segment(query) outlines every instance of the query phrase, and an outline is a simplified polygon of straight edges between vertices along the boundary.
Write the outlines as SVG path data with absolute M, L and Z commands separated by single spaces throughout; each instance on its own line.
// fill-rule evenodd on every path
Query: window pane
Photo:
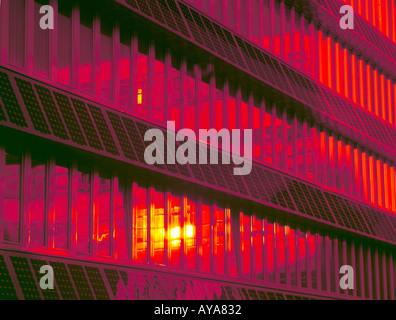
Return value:
M 200 228 L 201 236 L 201 241 L 199 251 L 200 266 L 202 271 L 206 272 L 210 272 L 211 257 L 210 244 L 211 239 L 210 238 L 210 207 L 206 205 L 202 204 L 201 207 L 201 224 Z
M 180 128 L 181 122 L 181 112 L 180 108 L 181 98 L 181 81 L 180 74 L 181 64 L 180 57 L 172 53 L 172 62 L 169 88 L 169 94 L 170 100 L 169 98 L 170 110 L 168 116 L 169 120 L 174 121 L 176 128 Z
M 165 121 L 164 105 L 165 95 L 165 67 L 164 63 L 165 59 L 165 54 L 163 49 L 157 46 L 155 50 L 154 73 L 154 77 L 152 95 L 153 115 L 154 119 L 161 122 Z
M 286 270 L 285 265 L 286 267 L 285 258 L 285 228 L 277 223 L 276 226 L 276 239 L 277 243 L 276 246 L 278 261 L 279 275 L 280 279 L 277 281 L 282 284 L 286 284 Z
M 129 260 L 129 246 L 127 233 L 128 227 L 128 223 L 129 209 L 127 206 L 129 196 L 130 196 L 125 179 L 119 178 L 118 191 L 115 197 L 115 209 L 116 233 L 117 249 L 118 259 L 125 260 Z
M 45 161 L 32 157 L 31 169 L 30 176 L 30 192 L 29 215 L 29 243 L 35 245 L 44 246 L 45 214 L 45 201 L 46 179 L 46 166 Z
M 77 219 L 76 223 L 77 227 L 77 247 L 76 249 L 78 253 L 88 254 L 90 252 L 91 236 L 91 216 L 90 212 L 91 208 L 90 201 L 91 203 L 91 185 L 90 178 L 89 169 L 82 170 L 80 168 L 77 174 L 77 185 L 78 183 L 77 191 L 77 213 L 76 215 Z
M 119 67 L 120 77 L 120 105 L 125 108 L 129 109 L 131 105 L 130 97 L 131 97 L 131 63 L 131 32 L 122 26 L 121 25 L 120 34 L 120 63 Z
M 268 280 L 271 282 L 275 282 L 275 278 L 274 259 L 274 224 L 269 222 L 266 222 L 265 228 L 266 238 L 265 240 L 266 244 L 266 256 L 265 258 L 266 262 L 266 266 L 268 274 Z
M 106 175 L 99 175 L 99 188 L 98 211 L 98 255 L 103 256 L 110 256 L 110 238 L 111 234 L 110 225 L 110 189 L 111 185 L 110 178 Z
M 69 197 L 69 170 L 67 167 L 56 165 L 55 188 L 55 193 L 54 216 L 54 248 L 63 249 L 68 249 L 68 229 Z
M 196 251 L 196 203 L 190 199 L 186 199 L 185 218 L 185 231 L 186 253 L 186 261 L 187 269 L 196 270 L 196 256 L 197 258 Z
M 136 262 L 147 262 L 147 189 L 134 184 L 133 193 L 133 260 Z
M 288 267 L 290 270 L 290 275 L 291 279 L 290 283 L 295 286 L 297 285 L 297 274 L 296 253 L 296 237 L 295 230 L 294 230 L 288 226 L 285 226 L 286 243 L 288 255 L 288 262 L 289 266 Z
M 250 217 L 245 215 L 242 213 L 240 214 L 241 232 L 241 247 L 242 259 L 241 263 L 242 267 L 242 276 L 250 276 L 251 272 L 251 268 L 250 239 Z
M 187 128 L 195 131 L 195 94 L 196 96 L 195 87 L 195 76 L 193 71 L 193 67 L 190 67 L 190 65 L 188 65 L 188 72 L 186 80 L 184 84 L 184 93 L 185 101 L 186 105 L 184 111 L 185 115 L 184 124 L 185 128 Z
M 151 255 L 151 261 L 156 264 L 163 265 L 164 263 L 164 246 L 165 242 L 164 207 L 164 193 L 153 188 L 152 187 L 151 196 L 151 242 L 152 246 Z
M 102 16 L 101 21 L 100 51 L 99 81 L 100 91 L 100 97 L 105 100 L 112 101 L 113 97 L 113 39 L 112 35 L 113 31 L 113 25 L 112 21 L 105 19 Z
M 253 217 L 252 226 L 253 233 L 252 238 L 253 236 L 253 250 L 252 255 L 254 259 L 255 262 L 254 267 L 254 273 L 256 274 L 256 278 L 262 280 L 264 279 L 263 258 L 263 222 L 261 219 L 257 219 L 254 215 Z
M 21 189 L 21 155 L 6 153 L 5 170 L 4 174 L 5 178 L 4 220 L 4 240 L 11 242 L 20 242 L 20 211 Z
M 92 84 L 93 60 L 93 22 L 92 9 L 89 7 L 85 7 L 82 2 L 80 13 L 80 56 L 79 79 L 79 87 L 82 92 L 90 94 L 92 93 L 93 83 Z
M 308 239 L 309 257 L 310 261 L 311 277 L 312 288 L 316 290 L 318 286 L 317 281 L 317 259 L 316 236 L 314 235 L 309 234 Z
M 181 207 L 180 196 L 176 196 L 169 194 L 169 221 L 170 225 L 169 226 L 170 246 L 169 259 L 169 263 L 171 267 L 180 267 L 181 263 L 181 256 L 182 252 L 181 248 L 182 230 L 181 211 Z
M 48 77 L 49 73 L 49 32 L 51 32 L 51 29 L 42 29 L 40 26 L 40 20 L 43 15 L 39 13 L 41 5 L 48 5 L 50 1 L 46 0 L 35 0 L 34 7 L 34 72 L 42 76 Z
M 225 272 L 225 218 L 225 214 L 224 209 L 219 207 L 215 206 L 215 215 L 214 238 L 214 245 L 215 269 L 218 274 L 224 274 Z
M 306 234 L 303 232 L 299 231 L 298 237 L 299 245 L 299 255 L 300 273 L 299 278 L 300 276 L 302 288 L 303 287 L 307 287 L 307 265 L 306 244 Z
M 70 86 L 71 84 L 71 76 L 72 54 L 72 7 L 73 3 L 68 1 L 60 1 L 58 4 L 59 8 L 58 21 L 58 39 L 61 41 L 58 41 L 58 60 L 57 81 L 62 84 Z
M 25 4 L 25 0 L 14 0 L 9 2 L 9 59 L 9 63 L 16 66 L 23 68 L 25 65 Z
M 138 77 L 137 82 L 137 102 L 136 100 L 137 106 L 137 113 L 141 115 L 148 116 L 148 103 L 147 99 L 148 91 L 148 43 L 141 38 L 140 37 L 138 42 L 137 75 Z

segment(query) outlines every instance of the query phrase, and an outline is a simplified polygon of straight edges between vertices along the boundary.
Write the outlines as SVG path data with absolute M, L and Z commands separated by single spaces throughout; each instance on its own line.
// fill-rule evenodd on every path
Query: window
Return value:
M 259 219 L 254 216 L 252 218 L 252 234 L 253 248 L 252 257 L 254 262 L 253 267 L 253 271 L 257 279 L 263 280 L 264 278 L 263 252 L 263 223 L 262 219 Z
M 22 158 L 20 154 L 6 152 L 5 163 L 5 168 L 4 172 L 5 180 L 4 207 L 4 240 L 10 242 L 16 243 L 20 241 L 21 206 L 20 202 L 21 200 L 21 172 Z
M 130 214 L 128 203 L 130 203 L 129 196 L 130 198 L 131 194 L 128 188 L 125 178 L 120 177 L 118 181 L 118 187 L 117 192 L 115 196 L 115 221 L 116 229 L 115 240 L 117 244 L 117 259 L 124 260 L 129 260 L 130 245 L 128 232 L 130 224 L 129 220 Z
M 215 205 L 214 228 L 214 250 L 215 268 L 215 272 L 219 274 L 225 274 L 225 213 L 223 209 Z
M 110 256 L 110 239 L 112 235 L 111 230 L 110 205 L 110 190 L 111 184 L 109 175 L 102 173 L 99 176 L 99 190 L 97 203 L 98 217 L 98 233 L 97 237 L 98 247 L 98 256 Z
M 147 262 L 147 225 L 148 221 L 147 208 L 147 198 L 148 200 L 147 188 L 142 187 L 134 183 L 133 190 L 133 237 L 132 235 L 133 243 L 133 260 L 136 262 Z
M 168 116 L 169 120 L 175 122 L 175 127 L 180 129 L 181 125 L 181 71 L 180 73 L 181 67 L 181 60 L 180 56 L 172 53 L 172 61 L 170 78 L 169 89 L 169 100 L 170 110 Z
M 184 110 L 184 127 L 195 131 L 195 107 L 196 91 L 196 87 L 195 89 L 196 83 L 194 69 L 193 65 L 188 64 L 187 76 L 186 80 L 184 84 L 184 98 L 186 104 Z
M 277 256 L 278 260 L 277 263 L 279 271 L 279 275 L 280 279 L 277 279 L 278 282 L 282 284 L 286 284 L 286 264 L 285 257 L 286 259 L 285 250 L 285 228 L 278 223 L 276 223 L 276 244 Z
M 76 249 L 78 253 L 87 254 L 91 252 L 91 236 L 92 232 L 91 213 L 91 182 L 89 170 L 90 169 L 82 167 L 78 169 L 76 180 L 77 178 L 77 207 L 76 220 L 77 230 Z
M 58 59 L 57 80 L 58 82 L 67 86 L 71 86 L 72 64 L 72 14 L 73 2 L 65 1 L 60 1 L 58 4 L 58 40 Z
M 240 215 L 240 222 L 241 244 L 241 250 L 242 256 L 241 263 L 242 277 L 250 277 L 251 273 L 251 232 L 250 217 L 246 215 L 241 212 Z
M 268 281 L 273 282 L 275 282 L 275 275 L 274 254 L 274 224 L 270 222 L 266 221 L 265 226 L 265 250 L 266 254 L 265 258 L 266 264 L 266 270 L 268 274 Z
M 137 69 L 137 83 L 136 102 L 137 106 L 136 110 L 139 115 L 148 116 L 148 73 L 149 69 L 148 54 L 149 48 L 148 43 L 141 38 L 138 38 L 138 46 Z
M 203 204 L 201 206 L 201 224 L 200 229 L 201 239 L 200 243 L 199 252 L 200 267 L 202 271 L 207 272 L 211 272 L 211 251 L 210 247 L 211 239 L 210 206 Z
M 182 248 L 182 242 L 183 236 L 182 232 L 183 228 L 180 196 L 176 196 L 169 193 L 169 237 L 170 241 L 169 264 L 172 267 L 178 268 L 181 266 Z
M 14 0 L 9 2 L 9 51 L 8 55 L 10 64 L 18 67 L 25 68 L 25 27 L 26 29 L 25 20 L 25 0 Z
M 299 251 L 298 256 L 300 267 L 300 274 L 297 276 L 300 278 L 301 282 L 301 286 L 306 288 L 307 286 L 307 258 L 306 247 L 307 249 L 306 242 L 306 236 L 305 232 L 299 231 L 298 232 L 298 239 Z
M 112 101 L 113 97 L 113 22 L 101 16 L 100 23 L 101 32 L 100 37 L 100 57 L 99 74 L 99 78 L 100 98 L 108 101 Z
M 45 217 L 46 207 L 46 164 L 45 160 L 33 156 L 31 161 L 30 178 L 30 191 L 29 214 L 29 243 L 33 245 L 41 246 L 45 246 L 45 233 L 46 221 Z
M 131 109 L 131 99 L 130 101 L 131 95 L 131 38 L 132 36 L 130 31 L 123 26 L 121 26 L 120 31 L 120 59 L 119 63 L 120 85 L 120 105 L 127 109 Z
M 289 226 L 285 226 L 285 240 L 287 256 L 288 264 L 287 268 L 290 270 L 290 281 L 291 285 L 296 286 L 297 286 L 297 271 L 296 250 L 296 231 L 290 227 Z
M 55 170 L 55 188 L 54 221 L 54 240 L 53 244 L 54 248 L 61 249 L 68 249 L 69 225 L 69 169 L 66 165 L 57 163 Z
M 155 47 L 154 73 L 154 76 L 152 94 L 153 118 L 160 122 L 165 122 L 165 61 L 165 50 L 160 47 Z
M 79 89 L 83 92 L 88 94 L 92 94 L 93 86 L 93 20 L 92 9 L 88 6 L 81 2 L 80 15 L 80 55 L 79 78 Z
M 164 265 L 165 261 L 164 262 L 165 236 L 165 225 L 164 202 L 164 194 L 162 191 L 152 188 L 151 191 L 151 246 L 152 244 L 151 253 L 151 261 L 155 264 Z
M 195 201 L 191 201 L 189 198 L 185 198 L 184 200 L 186 204 L 185 211 L 185 231 L 186 259 L 186 263 L 187 269 L 192 270 L 196 270 L 196 260 L 197 256 L 196 239 L 196 205 Z

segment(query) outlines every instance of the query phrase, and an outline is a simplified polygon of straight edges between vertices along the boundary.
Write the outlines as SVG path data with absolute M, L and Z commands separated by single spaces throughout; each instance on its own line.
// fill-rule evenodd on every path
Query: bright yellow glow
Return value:
M 142 93 L 142 89 L 138 89 L 137 102 L 140 106 L 142 104 L 142 100 L 143 96 Z
M 171 238 L 173 239 L 180 238 L 180 227 L 174 227 L 176 228 L 172 228 L 171 231 Z
M 194 230 L 192 225 L 187 225 L 186 233 L 187 237 L 191 237 L 189 238 L 193 237 L 194 233 Z

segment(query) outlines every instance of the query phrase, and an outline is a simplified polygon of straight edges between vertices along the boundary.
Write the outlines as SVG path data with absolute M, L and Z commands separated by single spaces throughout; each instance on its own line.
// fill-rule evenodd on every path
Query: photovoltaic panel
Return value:
M 139 6 L 141 11 L 146 15 L 152 17 L 152 15 L 148 6 L 146 2 L 146 0 L 136 0 Z
M 69 140 L 69 137 L 67 133 L 66 129 L 59 112 L 56 106 L 51 93 L 49 89 L 35 84 L 35 87 L 42 105 L 46 114 L 53 133 L 58 137 L 65 140 Z
M 216 33 L 212 25 L 211 21 L 204 16 L 201 16 L 202 19 L 205 25 L 216 51 L 218 51 L 216 52 L 222 56 L 222 57 L 227 58 L 227 57 L 222 47 L 221 43 L 218 38 Z
M 79 296 L 80 300 L 93 300 L 94 298 L 90 287 L 88 281 L 86 277 L 83 269 L 81 265 L 68 264 L 69 271 L 73 280 L 74 284 Z
M 235 37 L 236 41 L 242 53 L 250 71 L 254 73 L 259 75 L 258 69 L 257 71 L 256 68 L 252 58 L 249 54 L 247 50 L 244 42 L 240 37 L 236 36 Z
M 156 0 L 147 0 L 155 19 L 160 22 L 160 23 L 165 24 L 165 22 L 164 18 L 163 18 L 160 10 L 156 2 Z
M 161 130 L 163 134 L 164 138 L 164 161 L 166 164 L 166 166 L 167 170 L 175 174 L 179 174 L 178 168 L 176 164 L 177 163 L 176 159 L 176 155 L 174 154 L 176 151 L 176 143 L 174 153 L 170 150 L 170 146 L 167 141 L 167 133 L 163 130 Z M 171 164 L 168 160 L 168 154 L 169 152 L 173 153 L 173 162 L 175 163 Z
M 104 272 L 105 274 L 111 289 L 114 297 L 117 297 L 119 283 L 120 281 L 120 276 L 117 270 L 105 269 L 104 268 Z
M 21 289 L 25 300 L 41 300 L 41 297 L 37 289 L 37 286 L 34 278 L 28 261 L 26 258 L 11 256 L 10 258 Z
M 178 169 L 178 170 L 183 176 L 187 177 L 191 177 L 188 167 L 190 167 L 189 163 L 184 165 L 180 164 L 176 161 L 176 165 Z M 176 148 L 178 149 L 183 142 L 177 141 L 176 142 Z
M 68 272 L 64 263 L 50 261 L 50 265 L 52 266 L 54 270 L 54 274 L 56 275 L 56 280 L 57 286 L 59 290 L 63 300 L 77 300 L 77 296 L 76 294 L 72 283 Z
M 98 268 L 94 267 L 85 266 L 85 269 L 89 279 L 92 288 L 95 294 L 97 300 L 110 300 L 110 298 L 106 287 L 100 272 Z
M 179 28 L 179 29 L 183 34 L 185 36 L 189 38 L 191 38 L 191 37 L 185 24 L 183 20 L 180 12 L 174 0 L 166 0 L 167 3 Z
M 89 145 L 94 148 L 98 150 L 103 150 L 103 147 L 96 131 L 92 120 L 90 116 L 86 107 L 85 103 L 77 99 L 73 98 L 72 97 L 72 102 L 83 129 L 88 140 Z
M 396 242 L 396 230 L 394 230 L 392 225 L 391 218 L 384 214 L 380 214 L 373 209 L 367 206 L 363 205 L 359 205 L 359 206 L 368 225 L 373 234 L 377 236 L 391 241 Z
M 166 0 L 157 0 L 159 4 L 163 14 L 167 23 L 170 27 L 171 28 L 176 31 L 179 31 L 177 26 L 173 18 L 172 14 L 169 9 L 165 1 Z
M 199 33 L 192 16 L 187 6 L 179 2 L 179 5 L 186 20 L 194 38 L 198 43 L 203 44 L 203 41 Z
M 227 169 L 229 177 L 229 180 L 235 179 L 234 180 L 238 189 L 241 194 L 245 195 L 250 196 L 250 195 L 245 185 L 244 180 L 242 177 L 243 176 L 235 175 L 234 172 L 234 168 L 230 167 L 232 166 L 227 165 Z
M 227 30 L 226 29 L 222 29 L 226 39 L 232 52 L 233 52 L 234 56 L 235 57 L 237 62 L 241 67 L 246 68 L 246 66 L 244 62 L 237 46 L 231 33 Z
M 203 39 L 205 44 L 210 50 L 215 51 L 214 46 L 208 34 L 200 16 L 195 10 L 191 9 L 190 8 L 191 13 L 199 31 Z
M 16 300 L 18 299 L 14 285 L 10 276 L 10 274 L 4 259 L 3 255 L 0 255 L 0 282 L 1 286 L 0 295 L 0 300 Z
M 75 114 L 72 108 L 68 97 L 57 92 L 54 92 L 54 95 L 57 102 L 60 110 L 62 114 L 70 135 L 73 141 L 78 144 L 83 146 L 87 145 L 81 129 L 79 125 Z
M 236 60 L 231 50 L 225 37 L 221 27 L 214 22 L 212 22 L 214 29 L 221 44 L 226 54 L 226 57 L 231 61 L 236 64 Z
M 119 155 L 118 151 L 111 133 L 104 117 L 101 110 L 97 107 L 92 105 L 88 105 L 92 116 L 94 120 L 103 142 L 105 146 L 106 151 L 112 154 Z
M 260 196 L 256 188 L 256 183 L 254 182 L 252 177 L 251 174 L 249 174 L 244 177 L 246 184 L 247 187 L 250 193 L 253 198 L 258 199 L 260 198 Z
M 47 122 L 41 109 L 31 83 L 21 79 L 14 77 L 17 84 L 23 100 L 24 100 L 25 105 L 33 124 L 34 128 L 38 131 L 45 134 L 51 134 L 48 127 Z
M 138 7 L 135 0 L 126 0 L 127 3 L 135 9 L 138 9 Z
M 145 147 L 143 144 L 133 120 L 125 117 L 122 117 L 123 122 L 131 140 L 135 150 L 138 157 L 139 162 L 144 162 L 144 157 Z
M 7 121 L 5 114 L 5 112 L 1 102 L 0 103 L 0 121 Z
M 15 124 L 21 127 L 26 127 L 28 126 L 17 99 L 9 78 L 7 74 L 3 72 L 0 72 L 0 97 L 2 98 L 3 104 L 8 116 L 10 122 Z
M 37 283 L 39 283 L 41 278 L 43 277 L 43 274 L 39 273 L 42 266 L 49 265 L 46 261 L 38 259 L 30 259 L 31 264 L 35 275 Z M 57 278 L 55 274 L 54 277 L 54 282 L 55 284 L 53 289 L 40 290 L 45 300 L 58 300 L 60 299 L 57 288 L 56 289 Z M 39 290 L 41 289 L 40 287 Z
M 136 161 L 137 159 L 135 154 L 131 143 L 126 133 L 120 117 L 118 114 L 111 112 L 108 111 L 107 113 L 114 130 L 115 134 L 116 134 L 121 147 L 126 158 L 131 159 L 131 160 Z
M 227 167 L 229 165 L 226 165 L 220 164 L 219 167 L 221 171 L 228 186 L 228 188 L 234 192 L 239 192 L 236 183 L 230 174 Z M 219 159 L 221 159 L 220 157 Z

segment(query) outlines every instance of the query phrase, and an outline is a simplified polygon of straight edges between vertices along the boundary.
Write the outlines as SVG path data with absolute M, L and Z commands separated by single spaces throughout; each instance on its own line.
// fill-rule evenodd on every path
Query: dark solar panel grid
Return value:
M 141 11 L 146 15 L 150 17 L 152 17 L 152 15 L 148 6 L 146 2 L 146 0 L 136 0 L 139 6 Z
M 37 283 L 40 283 L 40 279 L 45 275 L 41 274 L 40 271 L 41 267 L 48 264 L 46 261 L 38 259 L 30 259 L 30 262 L 32 266 L 34 273 L 36 277 Z M 45 300 L 58 300 L 60 299 L 57 288 L 56 287 L 57 277 L 56 279 L 56 274 L 54 274 L 54 287 L 53 289 L 49 289 L 41 290 L 41 292 Z
M 202 21 L 201 17 L 195 10 L 191 9 L 190 10 L 190 11 L 192 14 L 194 20 L 203 39 L 205 44 L 210 50 L 215 51 L 214 46 L 204 25 Z
M 194 38 L 198 43 L 203 44 L 203 41 L 199 33 L 188 7 L 183 4 L 179 2 L 179 5 L 186 20 L 188 24 Z
M 104 269 L 104 271 L 111 289 L 114 297 L 117 297 L 118 290 L 118 286 L 120 281 L 120 276 L 117 270 Z
M 163 14 L 167 23 L 173 30 L 178 31 L 179 31 L 177 26 L 167 5 L 165 1 L 166 0 L 157 0 L 159 4 Z
M 16 300 L 18 299 L 15 288 L 13 283 L 3 255 L 0 255 L 0 288 L 1 286 L 0 295 L 0 300 Z
M 156 1 L 157 0 L 147 0 L 155 19 L 161 23 L 164 24 L 166 24 L 164 18 L 163 18 L 160 10 Z
M 41 297 L 37 289 L 37 285 L 34 278 L 28 261 L 26 258 L 11 256 L 10 258 L 21 289 L 24 296 L 25 300 L 41 300 Z
M 110 300 L 109 293 L 108 295 L 107 289 L 104 282 L 99 269 L 95 267 L 93 267 L 85 266 L 85 269 L 92 288 L 96 297 L 97 300 Z
M 68 264 L 69 271 L 73 280 L 74 284 L 79 296 L 80 300 L 92 300 L 94 299 L 93 294 L 90 287 L 87 279 L 84 272 L 84 269 L 79 265 Z
M 122 124 L 120 116 L 114 113 L 108 111 L 107 113 L 114 130 L 124 154 L 126 158 L 136 161 L 137 159 L 134 152 L 132 145 Z
M 70 135 L 73 141 L 78 144 L 83 146 L 87 145 L 79 124 L 75 114 L 72 108 L 68 97 L 59 93 L 55 92 L 54 91 L 54 95 L 60 110 L 62 114 Z
M 46 114 L 53 133 L 58 137 L 65 140 L 70 140 L 64 124 L 55 103 L 50 90 L 44 87 L 35 84 L 35 87 L 42 105 Z
M 54 262 L 50 261 L 50 265 L 53 267 L 57 286 L 59 290 L 63 300 L 77 300 L 77 296 L 76 294 L 72 283 L 68 272 L 64 263 Z
M 255 74 L 259 74 L 255 67 L 251 57 L 250 56 L 246 48 L 242 39 L 237 36 L 235 36 L 236 41 L 243 55 L 248 66 L 249 70 Z
M 17 99 L 9 78 L 7 74 L 3 72 L 0 72 L 0 96 L 2 99 L 3 104 L 8 116 L 10 122 L 15 124 L 21 127 L 26 127 L 28 126 Z
M 237 46 L 232 35 L 228 30 L 224 29 L 223 30 L 224 34 L 227 41 L 235 57 L 238 64 L 242 67 L 246 69 L 246 66 L 244 62 Z
M 221 44 L 214 29 L 210 20 L 204 16 L 201 16 L 202 19 L 211 38 L 215 48 L 218 54 L 225 58 L 227 57 Z
M 115 155 L 119 155 L 119 153 L 116 146 L 109 128 L 102 112 L 98 107 L 90 105 L 88 105 L 92 116 L 95 122 L 97 128 L 104 144 L 107 152 L 108 152 Z
M 212 21 L 213 26 L 218 38 L 220 41 L 228 59 L 234 63 L 236 63 L 236 60 L 231 50 L 225 37 L 221 27 L 220 26 L 213 22 Z
M 140 137 L 136 127 L 135 122 L 131 119 L 124 117 L 122 117 L 123 122 L 131 140 L 138 157 L 139 162 L 144 163 L 145 163 L 144 156 L 145 149 L 145 145 L 143 145 L 142 140 Z
M 39 104 L 31 83 L 16 77 L 15 78 L 17 84 L 23 100 L 30 117 L 35 130 L 45 134 L 51 134 L 46 120 Z
M 126 0 L 126 1 L 129 5 L 135 9 L 138 9 L 138 7 L 135 0 Z
M 89 114 L 87 109 L 85 103 L 81 101 L 74 98 L 71 98 L 73 104 L 78 117 L 80 121 L 82 127 L 88 140 L 89 145 L 94 148 L 98 150 L 103 150 L 103 147 L 97 133 L 93 123 L 92 119 Z
M 187 37 L 190 38 L 190 35 L 188 31 L 187 27 L 184 22 L 182 18 L 181 14 L 174 0 L 166 0 L 169 7 L 173 14 L 173 16 L 178 26 L 180 31 Z

